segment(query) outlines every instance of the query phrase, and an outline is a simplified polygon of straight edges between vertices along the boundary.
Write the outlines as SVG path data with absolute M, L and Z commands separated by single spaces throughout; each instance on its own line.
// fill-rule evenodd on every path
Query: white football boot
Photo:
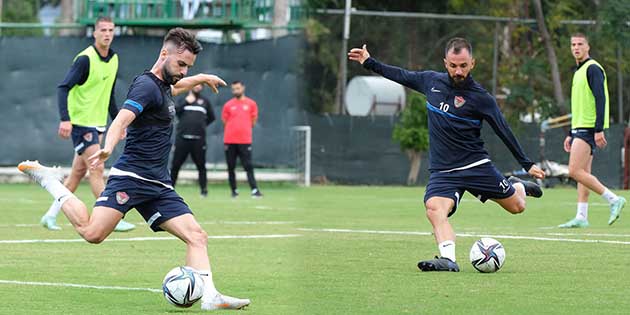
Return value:
M 46 167 L 42 165 L 37 161 L 31 161 L 27 160 L 27 161 L 22 162 L 18 165 L 18 169 L 25 174 L 29 176 L 43 187 L 45 187 L 48 182 L 53 181 L 57 181 L 61 182 L 63 179 L 63 175 L 59 167 Z
M 247 306 L 252 302 L 248 299 L 241 299 L 232 297 L 218 293 L 214 297 L 207 300 L 202 299 L 201 310 L 215 310 L 228 309 L 241 310 Z

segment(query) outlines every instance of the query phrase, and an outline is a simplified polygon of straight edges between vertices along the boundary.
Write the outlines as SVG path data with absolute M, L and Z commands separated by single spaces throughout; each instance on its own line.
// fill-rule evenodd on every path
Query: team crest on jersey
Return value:
M 459 96 L 455 96 L 454 103 L 455 107 L 458 108 L 459 108 L 464 105 L 466 101 L 463 97 Z
M 116 193 L 116 199 L 118 204 L 122 205 L 128 202 L 130 198 L 129 197 L 127 193 L 121 191 Z
M 244 105 L 243 108 L 243 110 L 248 111 L 249 110 L 249 106 L 248 105 Z
M 93 135 L 90 131 L 89 133 L 85 133 L 83 136 L 84 140 L 88 142 L 91 142 L 93 139 Z
M 198 99 L 197 102 L 198 105 L 203 105 L 204 104 L 204 100 L 202 99 Z

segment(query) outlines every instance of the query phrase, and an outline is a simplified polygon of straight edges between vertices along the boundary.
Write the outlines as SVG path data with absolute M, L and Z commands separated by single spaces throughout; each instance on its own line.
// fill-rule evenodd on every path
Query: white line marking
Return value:
M 67 283 L 62 283 L 40 282 L 25 281 L 5 280 L 0 280 L 0 284 L 28 285 L 33 286 L 43 286 L 62 287 L 85 288 L 89 289 L 110 290 L 138 291 L 144 291 L 160 293 L 163 291 L 159 289 L 145 288 L 124 287 L 116 286 L 104 286 L 90 285 Z
M 219 225 L 223 224 L 228 225 L 274 225 L 295 224 L 295 221 L 224 221 L 216 220 L 214 221 L 202 221 L 197 223 L 204 225 L 207 224 L 215 224 Z M 42 224 L 28 223 L 30 224 L 0 224 L 0 228 L 23 227 L 38 227 Z M 133 224 L 138 225 L 147 225 L 147 222 L 133 222 Z M 65 224 L 57 224 L 60 226 L 71 226 L 70 222 Z
M 610 237 L 630 237 L 630 234 L 622 234 L 602 233 L 546 233 L 546 235 L 555 236 L 591 236 Z
M 575 208 L 576 202 L 571 202 L 567 201 L 565 202 L 558 202 L 553 204 L 555 205 L 570 206 L 574 206 Z M 599 202 L 589 202 L 589 205 L 592 206 L 604 206 L 608 207 L 609 205 L 609 203 Z M 466 198 L 465 198 L 460 201 L 462 202 L 473 202 L 478 203 L 479 201 L 478 199 Z
M 226 235 L 208 236 L 208 239 L 259 239 L 282 238 L 300 237 L 300 234 L 272 234 L 268 235 Z M 86 241 L 82 239 L 32 239 L 28 240 L 0 240 L 0 244 L 17 244 L 40 243 L 81 243 Z M 106 239 L 105 242 L 122 242 L 145 241 L 177 240 L 179 238 L 168 236 L 164 237 L 143 237 L 121 238 L 116 238 Z
M 598 243 L 611 244 L 630 245 L 630 241 L 596 240 L 598 239 L 581 239 L 559 238 L 554 238 L 530 236 L 506 235 L 483 234 L 463 233 L 457 233 L 456 235 L 460 237 L 476 237 L 474 238 L 488 237 L 501 239 L 519 239 L 526 240 L 547 241 L 564 242 L 587 243 Z M 317 229 L 299 228 L 296 230 L 305 231 L 320 232 L 343 233 L 353 233 L 376 234 L 403 235 L 418 235 L 425 236 L 432 235 L 432 232 L 401 231 L 388 231 L 366 230 L 336 229 Z

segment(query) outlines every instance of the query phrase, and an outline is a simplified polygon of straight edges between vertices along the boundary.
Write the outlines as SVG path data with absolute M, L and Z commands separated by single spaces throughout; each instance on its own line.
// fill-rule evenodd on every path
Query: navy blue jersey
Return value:
M 469 168 L 489 162 L 490 158 L 484 147 L 484 143 L 480 136 L 481 132 L 482 121 L 486 121 L 509 149 L 519 163 L 525 170 L 529 170 L 534 163 L 527 158 L 502 114 L 494 98 L 478 83 L 469 75 L 466 81 L 456 87 L 447 73 L 428 71 L 410 71 L 381 63 L 373 58 L 369 58 L 362 66 L 386 78 L 426 95 L 430 146 L 429 153 L 429 171 L 451 171 Z
M 128 128 L 124 152 L 112 168 L 110 175 L 117 176 L 129 176 L 161 184 L 170 188 L 171 184 L 171 177 L 167 165 L 172 144 L 173 122 L 175 114 L 175 104 L 171 92 L 170 85 L 156 77 L 153 73 L 148 71 L 135 78 L 128 92 L 127 99 L 122 107 L 135 113 L 136 118 Z

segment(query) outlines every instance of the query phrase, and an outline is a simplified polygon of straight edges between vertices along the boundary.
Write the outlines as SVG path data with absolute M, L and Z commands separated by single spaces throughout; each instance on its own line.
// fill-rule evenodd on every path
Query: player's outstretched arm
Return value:
M 193 87 L 200 84 L 204 84 L 210 87 L 214 93 L 218 93 L 218 87 L 227 85 L 224 80 L 219 77 L 215 75 L 203 74 L 198 74 L 193 76 L 192 76 L 179 80 L 176 84 L 172 86 L 172 93 L 174 96 L 186 92 L 190 91 Z
M 479 108 L 479 109 L 484 119 L 488 122 L 495 132 L 501 139 L 508 148 L 519 163 L 529 174 L 536 178 L 541 179 L 545 177 L 544 171 L 537 166 L 526 156 L 520 144 L 517 140 L 495 101 L 494 97 L 489 94 L 484 103 Z
M 136 117 L 135 113 L 127 109 L 121 109 L 111 125 L 107 133 L 104 147 L 88 158 L 91 168 L 94 168 L 103 163 L 109 158 L 115 147 L 123 137 L 126 129 L 133 121 Z
M 424 94 L 426 77 L 429 72 L 423 71 L 411 71 L 398 67 L 389 65 L 382 63 L 371 57 L 370 53 L 369 53 L 365 44 L 360 48 L 353 48 L 348 53 L 348 57 L 350 60 L 355 61 L 363 65 L 363 67 L 376 73 L 386 78 Z

